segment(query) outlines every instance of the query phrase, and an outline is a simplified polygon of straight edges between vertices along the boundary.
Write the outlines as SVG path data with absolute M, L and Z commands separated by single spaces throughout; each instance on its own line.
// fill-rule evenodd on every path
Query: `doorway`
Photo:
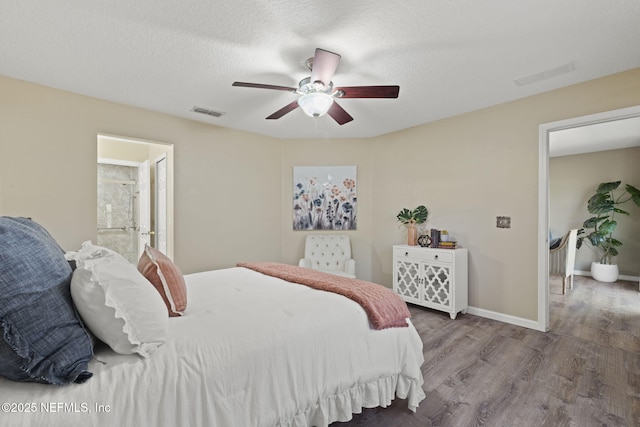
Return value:
M 98 198 L 97 215 L 98 221 L 97 244 L 111 249 L 121 254 L 132 263 L 136 264 L 146 245 L 155 247 L 168 256 L 173 258 L 173 145 L 104 135 L 98 135 Z
M 539 186 L 538 211 L 538 330 L 549 331 L 549 270 L 548 259 L 549 237 L 549 145 L 550 135 L 554 132 L 602 123 L 612 122 L 640 116 L 640 106 L 636 106 L 622 109 L 543 124 L 539 126 Z
M 148 194 L 148 180 L 144 181 L 144 173 L 148 166 L 143 163 L 101 158 L 98 160 L 97 175 L 97 193 L 98 207 L 97 211 L 98 227 L 96 244 L 111 249 L 120 254 L 132 263 L 136 263 L 140 253 L 139 248 L 144 246 L 139 237 L 145 225 L 150 219 L 149 211 L 145 207 L 144 193 Z

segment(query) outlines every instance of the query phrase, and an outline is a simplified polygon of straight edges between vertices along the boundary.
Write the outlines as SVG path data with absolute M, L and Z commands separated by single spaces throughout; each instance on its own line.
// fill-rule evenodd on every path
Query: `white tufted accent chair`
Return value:
M 349 236 L 345 235 L 326 235 L 308 235 L 306 238 L 304 258 L 299 261 L 299 266 L 351 278 L 355 278 L 355 260 L 351 258 L 351 249 Z

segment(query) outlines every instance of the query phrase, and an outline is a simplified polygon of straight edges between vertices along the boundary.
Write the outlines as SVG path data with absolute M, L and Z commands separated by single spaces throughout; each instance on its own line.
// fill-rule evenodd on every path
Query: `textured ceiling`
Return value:
M 222 126 L 283 138 L 331 138 L 375 136 L 622 71 L 640 67 L 640 0 L 458 0 L 444 1 L 426 0 L 395 2 L 378 0 L 334 1 L 280 0 L 276 1 L 148 0 L 75 0 L 55 1 L 29 0 L 0 0 L 0 74 L 68 91 Z M 338 86 L 371 85 L 400 85 L 399 99 L 343 99 L 338 102 L 355 120 L 340 127 L 329 116 L 311 119 L 298 109 L 275 121 L 264 118 L 295 99 L 292 93 L 230 86 L 234 80 L 294 87 L 309 74 L 304 65 L 317 47 L 339 53 L 343 58 L 332 81 Z M 194 105 L 226 113 L 219 119 L 191 112 Z M 553 70 L 571 63 L 574 70 L 556 75 Z M 521 86 L 513 81 L 521 77 L 534 82 Z M 536 81 L 535 75 L 548 77 Z

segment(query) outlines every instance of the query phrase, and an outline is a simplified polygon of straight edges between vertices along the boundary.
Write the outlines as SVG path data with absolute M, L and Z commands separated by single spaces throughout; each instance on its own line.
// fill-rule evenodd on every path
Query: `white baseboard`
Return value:
M 620 280 L 631 281 L 640 282 L 640 276 L 620 275 L 619 274 L 619 278 Z M 590 271 L 581 271 L 575 270 L 573 275 L 583 276 L 587 276 L 591 277 L 591 275 Z
M 541 327 L 537 321 L 522 318 L 505 314 L 483 309 L 478 308 L 474 307 L 467 307 L 467 313 L 490 319 L 495 320 L 514 325 L 545 332 Z
M 467 309 L 467 313 L 494 320 L 539 331 L 546 332 L 546 330 L 536 321 L 522 318 L 501 313 L 470 306 Z M 618 279 L 622 280 L 640 282 L 640 277 L 636 276 L 620 275 Z M 590 271 L 580 271 L 576 270 L 573 275 L 584 276 L 591 276 Z
M 574 270 L 574 275 L 581 276 L 591 276 L 591 273 L 588 271 L 584 271 Z

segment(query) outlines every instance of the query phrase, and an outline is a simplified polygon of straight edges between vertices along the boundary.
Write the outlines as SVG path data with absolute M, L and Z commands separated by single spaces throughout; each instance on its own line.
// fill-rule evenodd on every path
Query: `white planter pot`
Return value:
M 592 262 L 591 267 L 591 274 L 594 279 L 601 282 L 607 282 L 609 283 L 617 281 L 619 275 L 618 264 L 602 264 L 598 262 Z

